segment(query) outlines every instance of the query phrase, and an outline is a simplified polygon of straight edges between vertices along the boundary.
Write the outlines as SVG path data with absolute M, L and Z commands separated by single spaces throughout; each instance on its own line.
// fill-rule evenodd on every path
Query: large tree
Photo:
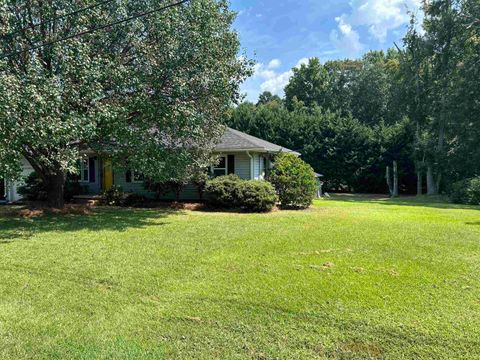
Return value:
M 94 149 L 113 159 L 119 164 L 144 172 L 146 176 L 162 181 L 183 174 L 192 164 L 203 165 L 222 130 L 219 122 L 230 104 L 238 99 L 238 85 L 249 74 L 250 62 L 243 57 L 238 57 L 239 43 L 237 34 L 230 30 L 234 16 L 225 0 L 193 0 L 180 4 L 158 0 L 97 2 L 93 0 L 73 2 L 65 0 L 27 2 L 12 0 L 1 0 L 0 5 L 0 132 L 0 177 L 15 178 L 19 176 L 19 160 L 24 156 L 47 185 L 50 206 L 63 207 L 63 190 L 67 174 L 77 172 L 77 163 L 84 149 Z M 101 29 L 95 29 L 145 12 L 150 14 Z

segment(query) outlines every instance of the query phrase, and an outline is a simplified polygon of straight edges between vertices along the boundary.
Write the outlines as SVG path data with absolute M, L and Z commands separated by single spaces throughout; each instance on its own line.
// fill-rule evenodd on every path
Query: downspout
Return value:
M 254 165 L 253 158 L 249 151 L 246 151 L 247 155 L 250 159 L 250 179 L 253 180 L 254 180 Z

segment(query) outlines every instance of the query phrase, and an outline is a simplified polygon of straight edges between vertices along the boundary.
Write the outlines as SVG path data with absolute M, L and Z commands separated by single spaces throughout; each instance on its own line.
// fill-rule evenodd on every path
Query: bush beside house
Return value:
M 36 172 L 33 172 L 25 178 L 23 185 L 18 188 L 18 193 L 23 196 L 23 198 L 29 201 L 45 201 L 47 198 L 47 194 L 46 187 L 42 179 L 38 176 Z
M 18 189 L 18 193 L 25 199 L 29 201 L 38 201 L 42 202 L 47 200 L 47 188 L 42 180 L 36 172 L 32 172 L 25 178 L 23 184 Z M 64 199 L 67 201 L 71 201 L 74 196 L 83 194 L 85 191 L 82 187 L 78 180 L 71 176 L 69 176 L 65 182 L 64 193 Z
M 312 204 L 318 185 L 313 168 L 297 156 L 289 153 L 281 153 L 275 158 L 274 166 L 269 176 L 269 180 L 274 186 L 278 194 L 282 208 L 299 209 L 307 208 Z
M 205 190 L 211 204 L 217 208 L 232 209 L 242 209 L 247 211 L 260 212 L 267 212 L 272 210 L 277 201 L 277 197 L 275 190 L 271 184 L 265 181 L 243 180 L 235 175 L 228 175 L 215 178 L 207 182 Z

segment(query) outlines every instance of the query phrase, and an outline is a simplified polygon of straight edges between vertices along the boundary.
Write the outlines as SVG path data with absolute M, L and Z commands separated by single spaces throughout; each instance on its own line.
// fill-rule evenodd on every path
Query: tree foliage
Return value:
M 304 209 L 310 206 L 314 198 L 318 186 L 315 174 L 311 166 L 306 163 L 295 155 L 290 153 L 279 153 L 274 160 L 274 165 L 271 171 L 268 179 L 274 186 L 278 194 L 282 208 Z
M 239 43 L 236 33 L 230 30 L 234 15 L 224 0 L 196 0 L 100 31 L 48 44 L 102 24 L 106 24 L 165 5 L 161 0 L 111 2 L 73 16 L 59 16 L 96 3 L 92 0 L 73 2 L 64 0 L 20 3 L 12 0 L 1 0 L 0 5 L 0 54 L 8 54 L 0 62 L 0 132 L 4 135 L 0 144 L 0 175 L 9 178 L 18 177 L 20 157 L 25 157 L 46 184 L 51 205 L 62 206 L 61 193 L 67 174 L 77 172 L 77 162 L 83 149 L 94 149 L 114 159 L 116 164 L 126 164 L 160 181 L 180 175 L 193 162 L 197 167 L 208 161 L 209 154 L 222 130 L 219 122 L 232 102 L 238 99 L 238 85 L 249 72 L 249 60 L 238 57 Z M 46 45 L 26 52 L 33 44 Z
M 360 59 L 334 60 L 322 64 L 317 57 L 293 71 L 293 75 L 285 90 L 285 101 L 261 101 L 256 105 L 245 103 L 231 112 L 226 122 L 231 126 L 301 152 L 304 159 L 318 172 L 325 174 L 326 189 L 375 192 L 386 192 L 385 169 L 395 161 L 399 164 L 400 192 L 437 194 L 446 190 L 454 182 L 480 175 L 480 73 L 480 6 L 477 0 L 433 0 L 425 3 L 424 10 L 425 15 L 422 25 L 413 17 L 402 45 L 386 51 L 370 51 Z

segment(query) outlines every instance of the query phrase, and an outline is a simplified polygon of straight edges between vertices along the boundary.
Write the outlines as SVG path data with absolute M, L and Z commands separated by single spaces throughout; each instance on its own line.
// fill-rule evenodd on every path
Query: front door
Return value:
M 1 178 L 0 179 L 0 201 L 2 201 L 6 199 L 6 191 L 5 180 Z
M 104 191 L 109 190 L 112 188 L 113 184 L 113 172 L 112 165 L 110 160 L 104 160 L 103 163 L 103 169 L 102 190 Z

